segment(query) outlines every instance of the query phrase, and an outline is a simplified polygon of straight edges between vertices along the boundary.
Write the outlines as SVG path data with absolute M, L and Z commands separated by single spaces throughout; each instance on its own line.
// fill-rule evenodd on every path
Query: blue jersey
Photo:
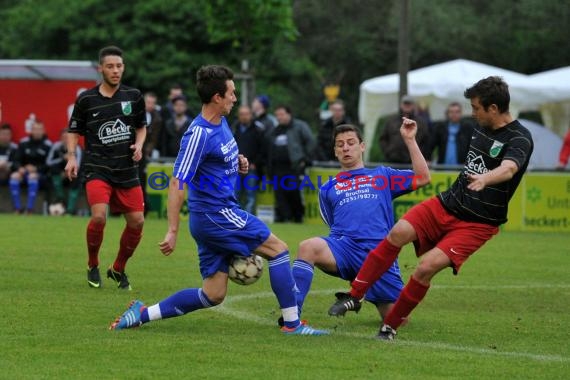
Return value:
M 414 172 L 410 170 L 398 170 L 387 167 L 380 166 L 374 169 L 362 168 L 339 173 L 336 177 L 321 186 L 319 190 L 319 199 L 321 215 L 324 221 L 331 228 L 330 237 L 337 237 L 347 236 L 356 240 L 373 240 L 378 241 L 383 240 L 394 224 L 394 218 L 392 200 L 401 195 L 412 191 L 415 183 L 414 178 Z
M 200 113 L 193 121 L 183 136 L 180 145 L 180 150 L 174 165 L 174 176 L 182 182 L 188 185 L 188 208 L 190 212 L 216 212 L 223 208 L 239 207 L 235 196 L 235 189 L 238 179 L 238 147 L 224 116 L 219 125 L 212 124 L 205 120 Z

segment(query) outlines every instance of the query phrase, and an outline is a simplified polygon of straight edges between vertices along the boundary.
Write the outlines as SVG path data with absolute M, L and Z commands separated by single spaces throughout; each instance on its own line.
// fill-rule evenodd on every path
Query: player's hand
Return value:
M 129 147 L 133 150 L 133 154 L 132 159 L 136 162 L 140 161 L 142 158 L 142 146 L 138 144 L 134 144 Z
M 176 246 L 176 244 L 177 234 L 169 231 L 165 236 L 164 240 L 161 242 L 159 244 L 160 251 L 166 256 L 169 256 L 174 250 Z
M 479 191 L 483 190 L 486 186 L 486 183 L 484 175 L 478 174 L 466 174 L 468 179 L 469 184 L 468 184 L 467 188 L 473 191 Z
M 247 174 L 249 169 L 249 164 L 248 160 L 244 155 L 240 154 L 238 156 L 238 173 L 243 174 Z
M 77 178 L 78 168 L 77 162 L 75 156 L 69 156 L 69 158 L 65 167 L 65 173 L 67 178 L 71 181 L 76 178 Z
M 417 125 L 416 121 L 405 117 L 402 118 L 402 123 L 400 128 L 400 132 L 403 139 L 414 140 L 417 132 Z

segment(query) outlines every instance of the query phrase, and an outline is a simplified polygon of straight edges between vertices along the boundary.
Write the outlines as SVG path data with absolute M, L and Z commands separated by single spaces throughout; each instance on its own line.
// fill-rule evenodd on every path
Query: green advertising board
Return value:
M 501 228 L 511 231 L 541 231 L 570 233 L 570 173 L 564 172 L 540 173 L 527 172 L 524 177 L 509 205 L 508 222 Z M 147 168 L 147 190 L 151 203 L 152 211 L 150 215 L 162 218 L 166 217 L 166 209 L 168 180 L 172 174 L 172 164 L 150 163 Z M 457 172 L 439 171 L 434 171 L 429 185 L 398 198 L 394 202 L 394 216 L 397 220 L 412 206 L 445 190 L 451 185 L 457 176 Z M 308 171 L 308 177 L 301 182 L 306 208 L 305 215 L 305 224 L 318 224 L 322 223 L 320 215 L 317 191 L 317 187 L 337 174 L 339 169 L 311 167 Z M 257 200 L 258 214 L 262 220 L 270 223 L 273 219 L 273 210 L 274 200 L 270 185 L 265 190 L 258 192 Z M 188 212 L 185 204 L 181 212 L 183 218 L 187 218 Z

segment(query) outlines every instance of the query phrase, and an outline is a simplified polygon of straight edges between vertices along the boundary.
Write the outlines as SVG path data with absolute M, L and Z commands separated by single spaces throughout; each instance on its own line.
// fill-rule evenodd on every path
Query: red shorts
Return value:
M 458 272 L 462 264 L 487 241 L 499 232 L 499 227 L 482 223 L 462 221 L 448 212 L 436 196 L 411 208 L 402 218 L 409 222 L 414 228 L 418 237 L 414 244 L 418 257 L 435 247 L 443 251 L 452 262 L 454 274 Z
M 87 182 L 86 187 L 86 192 L 87 200 L 90 206 L 97 204 L 108 204 L 112 213 L 117 213 L 144 212 L 144 200 L 141 186 L 138 186 L 130 188 L 121 188 L 115 187 L 102 180 L 96 179 Z

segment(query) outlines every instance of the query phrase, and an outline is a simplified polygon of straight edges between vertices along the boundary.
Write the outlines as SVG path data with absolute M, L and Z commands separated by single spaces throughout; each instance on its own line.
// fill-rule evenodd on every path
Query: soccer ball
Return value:
M 49 205 L 49 215 L 54 216 L 60 216 L 64 214 L 65 212 L 65 208 L 62 203 L 57 203 Z
M 230 280 L 240 285 L 250 285 L 256 282 L 261 277 L 263 270 L 263 260 L 259 255 L 252 254 L 251 256 L 247 257 L 236 255 L 231 259 L 228 274 Z

